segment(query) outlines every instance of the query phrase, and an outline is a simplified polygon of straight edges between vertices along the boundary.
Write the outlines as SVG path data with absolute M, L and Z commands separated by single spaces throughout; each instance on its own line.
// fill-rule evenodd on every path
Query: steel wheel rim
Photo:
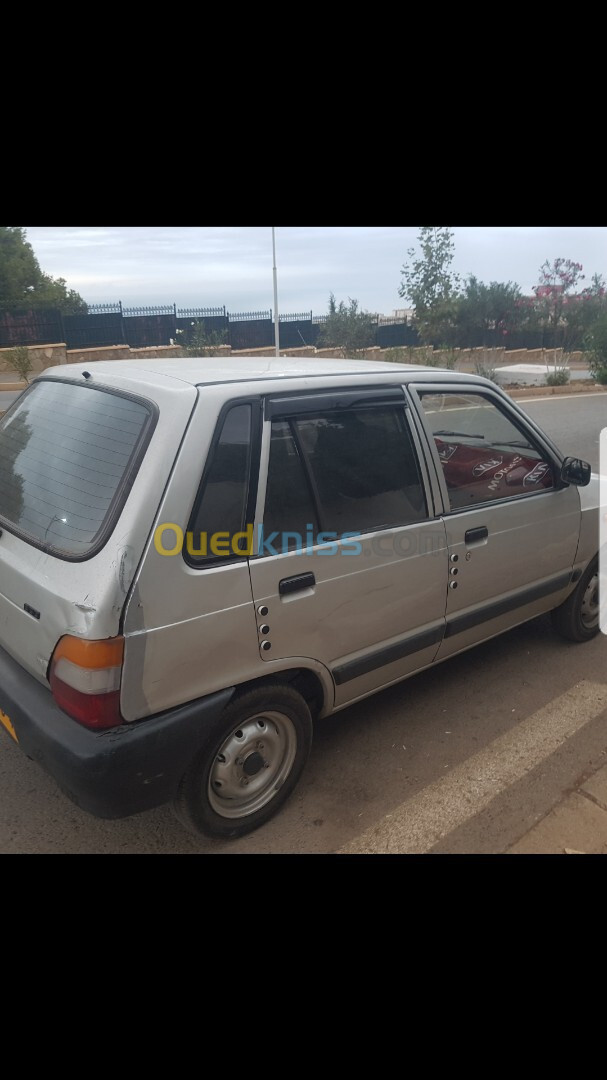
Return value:
M 234 728 L 218 749 L 210 770 L 207 790 L 209 803 L 214 811 L 223 818 L 234 819 L 245 817 L 260 810 L 272 801 L 286 780 L 292 768 L 297 749 L 297 737 L 293 721 L 282 712 L 264 710 L 250 716 L 240 725 Z
M 580 615 L 582 623 L 586 629 L 593 629 L 598 625 L 599 617 L 599 576 L 598 571 L 590 578 L 582 599 Z

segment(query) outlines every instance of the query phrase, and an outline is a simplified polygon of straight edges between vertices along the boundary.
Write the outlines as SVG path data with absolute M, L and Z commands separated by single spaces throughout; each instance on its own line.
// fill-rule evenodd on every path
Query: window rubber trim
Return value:
M 247 467 L 247 491 L 244 513 L 240 531 L 244 531 L 244 526 L 247 522 L 255 524 L 256 499 L 259 477 L 263 402 L 260 396 L 247 395 L 246 397 L 230 399 L 224 403 L 219 413 L 207 455 L 201 479 L 188 520 L 182 550 L 183 561 L 191 568 L 199 570 L 241 562 L 251 556 L 247 553 L 218 556 L 191 556 L 187 550 L 187 533 L 192 531 L 205 491 L 210 471 L 221 435 L 227 414 L 235 407 L 246 405 L 251 406 L 251 434 Z
M 312 414 L 316 412 L 335 411 L 394 405 L 408 408 L 408 403 L 401 384 L 377 386 L 366 386 L 359 389 L 329 390 L 321 390 L 304 393 L 296 391 L 278 396 L 266 395 L 264 416 L 266 420 L 286 419 L 305 414 Z

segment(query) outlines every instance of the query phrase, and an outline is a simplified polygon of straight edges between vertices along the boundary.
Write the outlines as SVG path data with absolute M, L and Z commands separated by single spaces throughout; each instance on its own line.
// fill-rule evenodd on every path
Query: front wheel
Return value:
M 595 557 L 584 572 L 574 591 L 563 604 L 551 612 L 554 627 L 566 639 L 582 643 L 591 639 L 599 632 L 599 568 L 598 557 Z
M 230 702 L 204 748 L 195 758 L 183 777 L 174 804 L 175 811 L 180 821 L 192 831 L 216 838 L 234 838 L 252 831 L 270 819 L 286 801 L 298 782 L 309 754 L 312 738 L 312 721 L 308 706 L 300 695 L 288 686 L 262 686 L 245 692 Z

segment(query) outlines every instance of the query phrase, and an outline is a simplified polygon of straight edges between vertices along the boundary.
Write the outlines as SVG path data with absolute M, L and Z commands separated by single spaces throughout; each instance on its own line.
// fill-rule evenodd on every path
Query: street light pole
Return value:
M 279 322 L 278 301 L 277 278 L 275 239 L 275 228 L 272 226 L 273 265 L 273 276 L 274 298 L 275 340 L 275 352 L 276 356 L 280 356 L 279 333 Z

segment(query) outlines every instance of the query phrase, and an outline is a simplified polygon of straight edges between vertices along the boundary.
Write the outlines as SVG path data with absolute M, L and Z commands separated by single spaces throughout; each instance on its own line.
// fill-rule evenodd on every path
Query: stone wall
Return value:
M 64 343 L 52 344 L 28 347 L 29 352 L 32 363 L 32 370 L 31 377 L 48 367 L 66 363 L 66 347 Z M 11 349 L 2 348 L 0 352 L 0 373 L 13 373 L 15 369 L 11 362 Z
M 580 351 L 564 354 L 562 349 L 507 350 L 503 348 L 487 349 L 483 348 L 438 350 L 423 346 L 415 347 L 402 346 L 384 349 L 374 346 L 359 354 L 360 358 L 410 364 L 454 365 L 457 370 L 474 370 L 477 364 L 490 368 L 522 363 L 543 364 L 552 369 L 556 358 L 557 366 L 585 366 L 584 353 Z M 130 348 L 127 344 L 98 348 L 67 350 L 64 343 L 28 347 L 33 365 L 31 377 L 48 367 L 60 364 L 81 364 L 112 360 L 158 358 L 178 358 L 183 355 L 180 346 L 166 346 L 143 348 Z M 342 349 L 316 349 L 311 346 L 281 350 L 281 355 L 295 357 L 342 358 Z M 273 347 L 233 351 L 230 346 L 219 346 L 217 356 L 249 356 L 268 357 L 276 354 Z M 0 374 L 11 374 L 14 370 L 9 363 L 10 349 L 0 349 Z
M 127 344 L 96 348 L 66 350 L 67 363 L 92 363 L 98 361 L 105 361 L 141 358 L 166 357 L 178 357 L 182 355 L 182 349 L 178 346 L 164 346 L 141 348 L 130 348 Z

